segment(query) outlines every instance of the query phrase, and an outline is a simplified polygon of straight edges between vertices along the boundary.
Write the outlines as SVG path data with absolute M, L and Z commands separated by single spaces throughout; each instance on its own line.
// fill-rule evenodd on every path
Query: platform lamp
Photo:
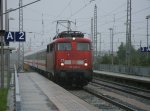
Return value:
M 8 24 L 7 25 L 7 29 L 9 32 L 9 26 L 10 20 L 16 20 L 14 18 L 10 17 L 9 16 L 9 12 L 10 12 L 14 9 L 11 8 L 7 10 L 8 14 L 7 12 L 6 17 Z
M 10 28 L 10 20 L 16 20 L 14 18 L 10 17 L 8 20 L 8 31 Z

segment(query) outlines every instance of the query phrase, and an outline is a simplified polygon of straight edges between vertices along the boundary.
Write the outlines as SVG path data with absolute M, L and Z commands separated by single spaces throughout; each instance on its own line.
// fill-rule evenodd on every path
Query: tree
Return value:
M 101 63 L 104 64 L 111 64 L 111 57 L 107 54 L 105 54 L 102 58 L 102 59 Z
M 122 41 L 121 44 L 118 49 L 117 53 L 117 57 L 119 62 L 119 64 L 121 64 L 125 65 L 126 61 L 125 62 L 126 58 L 126 47 L 123 43 Z

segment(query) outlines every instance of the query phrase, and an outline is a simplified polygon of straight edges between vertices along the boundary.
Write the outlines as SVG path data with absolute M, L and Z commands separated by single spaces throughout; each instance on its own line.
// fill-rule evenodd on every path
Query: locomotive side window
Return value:
M 49 52 L 49 45 L 47 45 L 47 52 Z
M 54 44 L 50 44 L 50 51 L 51 53 L 54 49 Z
M 77 46 L 77 50 L 90 50 L 90 44 L 88 43 L 79 43 L 78 41 Z
M 58 50 L 71 50 L 72 48 L 71 43 L 58 43 Z
M 49 44 L 51 45 L 47 45 L 47 52 L 52 52 L 54 49 L 54 44 Z

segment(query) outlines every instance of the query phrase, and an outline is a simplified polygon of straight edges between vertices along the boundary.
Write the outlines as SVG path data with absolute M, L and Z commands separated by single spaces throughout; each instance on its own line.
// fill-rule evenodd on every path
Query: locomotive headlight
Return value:
M 84 63 L 84 66 L 88 66 L 88 63 Z
M 64 66 L 64 63 L 59 64 L 62 66 Z
M 75 40 L 77 38 L 73 37 L 72 40 Z

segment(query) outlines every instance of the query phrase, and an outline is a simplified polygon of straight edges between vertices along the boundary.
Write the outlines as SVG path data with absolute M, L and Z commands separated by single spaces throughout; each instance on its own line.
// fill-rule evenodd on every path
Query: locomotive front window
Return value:
M 72 49 L 71 44 L 72 43 L 58 43 L 58 50 L 71 50 Z
M 90 44 L 88 43 L 77 43 L 77 50 L 90 50 Z

